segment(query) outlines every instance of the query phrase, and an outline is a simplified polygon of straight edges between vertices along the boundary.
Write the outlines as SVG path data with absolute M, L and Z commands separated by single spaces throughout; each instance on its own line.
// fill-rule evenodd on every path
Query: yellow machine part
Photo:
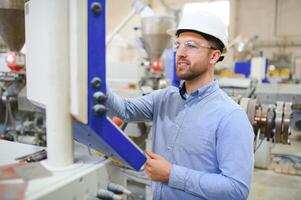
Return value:
M 268 71 L 268 75 L 271 76 L 289 76 L 291 71 L 289 70 L 291 69 L 286 68 L 284 69 L 272 69 L 274 70 L 269 69 Z

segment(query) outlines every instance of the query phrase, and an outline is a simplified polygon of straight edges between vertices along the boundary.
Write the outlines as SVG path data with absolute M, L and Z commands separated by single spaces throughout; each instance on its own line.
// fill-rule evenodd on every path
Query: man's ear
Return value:
M 210 64 L 216 64 L 218 61 L 221 55 L 221 52 L 218 50 L 213 50 L 211 53 L 210 60 Z

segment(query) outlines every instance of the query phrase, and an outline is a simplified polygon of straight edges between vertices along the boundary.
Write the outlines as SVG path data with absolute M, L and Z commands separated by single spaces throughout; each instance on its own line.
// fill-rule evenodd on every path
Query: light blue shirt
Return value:
M 127 121 L 142 121 L 146 120 L 153 121 L 153 152 L 159 154 L 172 163 L 172 167 L 168 183 L 153 182 L 154 199 L 169 200 L 203 199 L 214 200 L 233 200 L 246 199 L 249 192 L 253 168 L 253 145 L 254 133 L 249 121 L 244 111 L 230 98 L 220 89 L 217 80 L 200 88 L 189 96 L 185 97 L 185 86 L 180 89 L 172 86 L 154 92 L 148 95 L 131 99 L 124 99 L 114 94 L 110 90 L 107 105 L 108 107 L 113 110 L 116 115 Z

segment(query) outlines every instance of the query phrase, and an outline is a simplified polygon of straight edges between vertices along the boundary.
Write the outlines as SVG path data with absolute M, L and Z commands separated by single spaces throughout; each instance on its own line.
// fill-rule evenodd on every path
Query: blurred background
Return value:
M 144 1 L 122 0 L 108 0 L 106 4 L 106 76 L 109 87 L 123 97 L 133 97 L 147 94 L 153 91 L 172 85 L 176 85 L 180 82 L 174 75 L 174 52 L 172 48 L 172 38 L 165 33 L 167 29 L 175 27 L 182 16 L 190 12 L 199 11 L 212 12 L 219 16 L 228 27 L 229 37 L 228 51 L 223 62 L 219 62 L 215 69 L 215 74 L 221 88 L 239 104 L 244 108 L 253 126 L 255 142 L 254 148 L 255 156 L 254 176 L 249 197 L 250 200 L 287 199 L 295 200 L 300 199 L 301 193 L 301 59 L 301 0 L 222 0 L 201 1 L 183 0 L 152 0 Z M 24 7 L 25 0 L 1 0 L 0 6 L 0 139 L 44 147 L 47 143 L 46 134 L 46 120 L 44 110 L 31 103 L 27 98 L 26 75 L 26 52 L 31 50 L 26 48 L 25 33 L 25 16 L 27 11 Z M 151 123 L 125 123 L 116 118 L 109 113 L 110 116 L 141 149 L 151 149 Z M 135 199 L 152 199 L 150 183 L 144 173 L 130 171 L 126 171 L 127 185 L 132 192 Z

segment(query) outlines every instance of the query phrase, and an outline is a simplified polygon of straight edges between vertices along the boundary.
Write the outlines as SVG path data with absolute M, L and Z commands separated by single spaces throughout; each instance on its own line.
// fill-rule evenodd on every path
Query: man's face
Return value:
M 200 78 L 204 76 L 212 66 L 210 63 L 211 51 L 208 41 L 199 34 L 192 32 L 183 32 L 178 36 L 176 44 L 177 48 L 176 57 L 176 75 L 183 80 L 187 80 L 188 81 L 193 80 L 200 77 Z

